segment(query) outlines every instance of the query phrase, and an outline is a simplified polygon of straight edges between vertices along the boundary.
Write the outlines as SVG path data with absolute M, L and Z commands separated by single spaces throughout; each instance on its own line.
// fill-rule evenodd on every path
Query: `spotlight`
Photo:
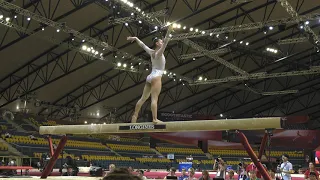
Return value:
M 195 29 L 195 32 L 198 32 L 199 30 L 200 29 Z
M 85 42 L 84 38 L 82 41 L 83 42 Z
M 126 68 L 127 66 L 127 64 L 123 64 L 123 67 Z
M 76 39 L 72 38 L 72 42 L 73 41 Z
M 28 17 L 27 20 L 30 21 L 31 19 L 32 18 Z
M 211 36 L 214 34 L 212 33 L 208 34 Z
M 200 33 L 205 34 L 205 31 L 203 31 Z
M 17 16 L 17 15 L 15 15 L 14 17 L 16 20 Z
M 128 26 L 128 23 L 125 23 L 125 26 Z
M 117 64 L 118 67 L 121 67 L 121 63 L 119 61 Z
M 273 30 L 273 26 L 271 26 L 270 25 L 269 30 Z
M 249 44 L 249 42 L 246 42 L 247 47 Z
M 244 43 L 242 42 L 244 41 L 240 41 L 240 44 Z
M 46 30 L 44 29 L 46 28 L 42 27 L 42 31 Z
M 9 19 L 11 18 L 7 17 L 5 18 L 6 22 L 9 22 L 11 20 Z
M 205 78 L 204 81 L 207 81 L 207 78 Z
M 204 80 L 203 79 L 203 77 L 201 76 L 197 79 L 200 81 Z
M 311 22 L 307 21 L 305 23 L 306 25 L 310 25 L 308 24 Z
M 190 28 L 190 31 L 193 31 L 193 28 Z
M 177 28 L 179 28 L 180 30 L 181 26 L 180 24 L 179 24 L 177 24 Z
M 89 52 L 92 50 L 89 48 L 86 49 L 88 53 Z
M 194 57 L 193 60 L 194 61 L 197 59 Z
M 300 25 L 300 29 L 303 29 L 305 27 L 302 25 Z
M 131 69 L 135 68 L 133 67 L 135 66 L 131 66 Z
M 87 50 L 87 46 L 85 45 L 83 45 L 82 47 L 82 51 L 83 49 L 84 51 Z
M 183 27 L 184 31 L 187 27 L 185 26 Z
M 84 121 L 84 124 L 87 124 L 87 121 Z
M 141 20 L 138 21 L 140 25 L 142 22 Z
M 158 30 L 158 26 L 155 26 L 155 30 Z
M 3 17 L 3 15 L 0 15 L 0 19 L 4 18 Z
M 134 13 L 131 13 L 132 16 L 134 16 Z
M 219 34 L 217 34 L 216 36 L 218 39 L 219 35 Z
M 236 39 L 234 39 L 233 42 L 236 42 Z
M 167 74 L 167 71 L 164 71 L 164 74 Z
M 220 114 L 220 117 L 223 117 L 223 114 Z

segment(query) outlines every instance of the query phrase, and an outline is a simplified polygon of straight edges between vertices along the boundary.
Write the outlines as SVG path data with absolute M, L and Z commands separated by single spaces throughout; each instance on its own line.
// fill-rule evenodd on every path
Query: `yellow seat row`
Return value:
M 107 144 L 107 146 L 114 150 L 127 151 L 131 151 L 146 152 L 152 152 L 152 151 L 149 146 L 139 146 L 129 145 L 113 144 Z
M 6 144 L 2 144 L 1 142 L 0 147 L 0 151 L 7 151 L 8 150 L 8 146 Z
M 162 147 L 158 147 L 156 148 L 159 152 L 164 153 L 170 153 L 191 154 L 189 155 L 194 154 L 204 154 L 202 150 L 201 149 L 187 148 L 176 148 Z
M 244 150 L 219 150 L 209 149 L 209 152 L 213 155 L 222 155 L 220 156 L 227 155 L 242 156 L 246 156 L 248 155 L 246 151 Z M 278 157 L 282 155 L 283 154 L 287 154 L 291 157 L 303 157 L 303 152 L 299 151 L 298 152 L 294 151 L 271 151 L 270 155 L 273 157 Z M 255 151 L 256 155 L 257 155 L 260 153 L 257 151 Z M 268 152 L 267 153 L 268 155 Z
M 8 129 L 6 125 L 1 125 L 0 128 L 2 130 L 7 130 Z
M 65 157 L 70 156 L 73 160 L 75 157 L 75 155 L 71 154 L 63 154 L 63 158 L 67 158 Z M 34 153 L 34 157 L 37 158 L 41 158 L 41 157 L 43 153 Z M 62 156 L 60 153 L 59 158 L 62 158 Z
M 127 157 L 111 156 L 103 156 L 87 155 L 82 155 L 82 159 L 93 160 L 102 160 L 117 161 L 134 161 L 134 159 L 129 158 L 131 157 Z
M 154 162 L 164 163 L 168 163 L 172 162 L 168 159 L 164 158 L 136 158 L 137 161 L 145 163 L 143 162 Z
M 33 140 L 28 136 L 13 136 L 10 138 L 6 138 L 7 142 L 12 143 L 20 143 L 29 144 L 44 145 L 48 145 L 48 143 L 47 139 L 41 138 L 37 138 L 37 140 Z M 79 148 L 83 147 L 88 148 L 102 149 L 106 149 L 106 146 L 105 146 L 98 142 L 77 141 L 75 140 L 68 140 L 66 144 L 67 147 L 72 147 Z M 52 139 L 53 143 L 58 144 L 60 140 L 58 139 Z M 4 137 L 4 135 L 1 136 Z
M 176 159 L 177 162 L 185 162 L 188 160 L 184 159 Z M 191 161 L 195 164 L 199 164 L 202 162 L 198 160 L 196 160 Z

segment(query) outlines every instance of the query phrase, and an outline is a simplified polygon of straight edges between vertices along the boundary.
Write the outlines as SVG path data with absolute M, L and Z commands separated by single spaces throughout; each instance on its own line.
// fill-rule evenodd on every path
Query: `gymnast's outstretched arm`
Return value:
M 171 24 L 168 28 L 166 35 L 163 41 L 163 45 L 161 47 L 156 53 L 158 55 L 162 55 L 164 52 L 168 43 L 170 40 L 170 34 L 173 30 L 173 26 Z
M 139 46 L 142 47 L 150 56 L 152 54 L 153 50 L 151 49 L 146 45 L 137 37 L 129 37 L 131 36 L 127 37 L 127 40 L 134 42 L 132 41 L 136 41 Z

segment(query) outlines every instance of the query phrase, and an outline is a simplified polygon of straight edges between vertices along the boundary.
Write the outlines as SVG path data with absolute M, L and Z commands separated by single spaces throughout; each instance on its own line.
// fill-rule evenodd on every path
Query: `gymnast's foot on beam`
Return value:
M 136 123 L 137 121 L 137 116 L 135 115 L 133 115 L 131 121 L 131 123 Z
M 152 121 L 154 124 L 161 123 L 163 122 L 157 119 L 156 119 Z

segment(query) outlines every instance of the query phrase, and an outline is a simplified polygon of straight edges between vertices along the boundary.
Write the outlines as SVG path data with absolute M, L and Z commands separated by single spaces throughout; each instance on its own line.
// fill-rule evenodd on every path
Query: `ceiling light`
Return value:
M 223 117 L 223 114 L 220 114 L 220 117 Z
M 123 64 L 123 67 L 126 68 L 127 66 L 127 64 Z
M 184 31 L 187 27 L 185 26 L 183 27 Z
M 247 47 L 249 44 L 249 42 L 246 42 Z
M 87 46 L 85 45 L 83 45 L 82 48 L 82 50 L 87 50 Z
M 119 63 L 118 61 L 117 66 L 120 67 L 121 65 L 120 61 Z
M 14 17 L 16 20 L 17 16 L 17 15 L 15 15 Z
M 203 77 L 201 76 L 197 79 L 200 81 L 204 80 L 203 79 Z
M 4 18 L 3 17 L 3 15 L 0 15 L 0 19 Z
M 273 30 L 273 26 L 271 26 L 270 25 L 269 30 Z
M 5 18 L 6 22 L 9 22 L 11 20 L 9 19 L 11 18 L 7 17 Z
M 28 17 L 27 20 L 30 21 L 31 19 L 32 18 Z
M 125 26 L 128 26 L 128 23 L 125 23 Z
M 193 28 L 191 26 L 190 31 L 193 31 Z
M 242 42 L 244 41 L 240 41 L 240 44 L 244 43 Z

